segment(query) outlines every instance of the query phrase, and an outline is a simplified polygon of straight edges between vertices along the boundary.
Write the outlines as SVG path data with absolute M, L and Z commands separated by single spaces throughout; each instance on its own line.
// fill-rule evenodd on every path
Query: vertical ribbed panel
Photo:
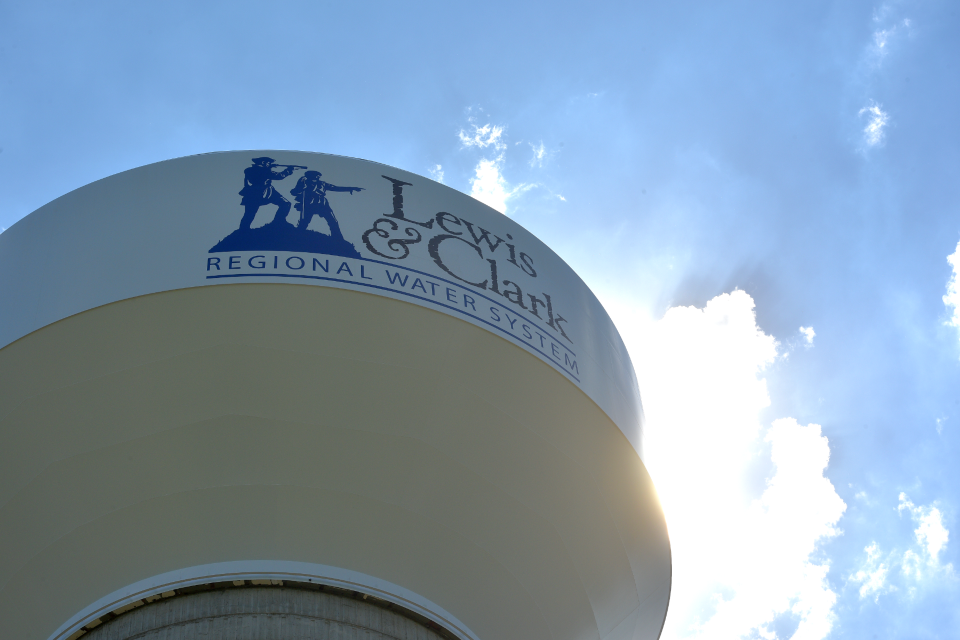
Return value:
M 227 589 L 179 596 L 157 601 L 129 611 L 89 632 L 82 640 L 415 640 L 441 640 L 441 636 L 411 619 L 383 608 L 365 602 L 323 592 L 277 587 Z

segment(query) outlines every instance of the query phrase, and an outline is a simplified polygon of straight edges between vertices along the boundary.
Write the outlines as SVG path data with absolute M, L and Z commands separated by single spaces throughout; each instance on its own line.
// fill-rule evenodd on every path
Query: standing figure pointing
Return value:
M 322 174 L 317 171 L 306 171 L 295 187 L 290 193 L 295 196 L 296 202 L 295 208 L 301 213 L 297 228 L 301 230 L 305 230 L 314 216 L 319 216 L 325 220 L 329 227 L 331 237 L 338 240 L 344 240 L 338 222 L 326 197 L 326 191 L 347 192 L 361 191 L 364 189 L 357 187 L 343 187 L 330 184 L 320 180 Z
M 291 203 L 278 192 L 272 185 L 272 181 L 284 179 L 293 173 L 295 167 L 289 166 L 278 172 L 272 171 L 276 161 L 268 157 L 260 157 L 252 159 L 253 165 L 244 170 L 244 188 L 238 193 L 243 196 L 241 204 L 245 209 L 239 228 L 249 230 L 260 206 L 267 204 L 274 204 L 279 207 L 270 225 L 285 220 L 291 208 Z

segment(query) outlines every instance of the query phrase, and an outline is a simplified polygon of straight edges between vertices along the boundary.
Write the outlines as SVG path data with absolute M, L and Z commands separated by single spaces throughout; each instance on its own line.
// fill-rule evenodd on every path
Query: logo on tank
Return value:
M 252 158 L 252 165 L 244 170 L 243 188 L 239 191 L 244 212 L 238 228 L 210 249 L 210 254 L 243 251 L 283 251 L 316 253 L 357 258 L 361 257 L 354 246 L 343 237 L 339 224 L 327 197 L 327 193 L 346 192 L 352 195 L 364 188 L 333 185 L 321 179 L 323 173 L 298 165 L 279 165 L 270 157 Z M 299 215 L 295 225 L 287 222 L 292 204 L 273 183 L 285 180 L 297 170 L 306 170 L 289 192 L 295 201 L 294 206 Z M 272 220 L 263 226 L 251 228 L 259 208 L 268 204 L 276 205 L 277 209 Z M 329 233 L 323 233 L 307 228 L 316 216 L 327 222 Z
M 207 263 L 208 279 L 266 276 L 288 278 L 306 278 L 391 291 L 428 302 L 471 317 L 524 343 L 579 382 L 579 369 L 563 315 L 559 312 L 553 296 L 537 285 L 538 274 L 533 258 L 518 247 L 511 234 L 498 235 L 461 216 L 443 211 L 425 219 L 415 219 L 404 212 L 404 188 L 414 184 L 384 175 L 392 190 L 392 212 L 378 215 L 359 238 L 345 238 L 335 211 L 345 198 L 364 191 L 367 187 L 338 185 L 324 180 L 323 172 L 301 165 L 280 165 L 271 157 L 256 157 L 243 171 L 243 187 L 238 193 L 243 211 L 238 228 L 210 248 Z M 440 271 L 431 274 L 404 263 L 414 253 L 433 262 Z M 258 212 L 268 204 L 277 208 L 268 222 L 254 228 Z M 362 255 L 358 248 L 364 249 L 370 257 Z M 294 183 L 292 176 L 303 171 Z

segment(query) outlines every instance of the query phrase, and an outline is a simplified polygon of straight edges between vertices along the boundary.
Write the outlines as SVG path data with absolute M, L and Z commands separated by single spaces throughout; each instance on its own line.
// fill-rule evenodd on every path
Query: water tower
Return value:
M 641 458 L 642 412 L 633 367 L 616 329 L 592 292 L 558 256 L 513 220 L 442 184 L 383 164 L 313 153 L 254 151 L 198 155 L 141 167 L 89 184 L 37 210 L 0 235 L 0 637 L 20 640 L 250 638 L 656 639 L 670 598 L 671 561 L 664 516 Z

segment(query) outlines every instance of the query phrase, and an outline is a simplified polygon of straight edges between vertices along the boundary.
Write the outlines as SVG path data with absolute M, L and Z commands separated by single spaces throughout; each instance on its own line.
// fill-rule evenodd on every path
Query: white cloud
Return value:
M 891 15 L 895 7 L 889 2 L 885 2 L 874 8 L 873 13 L 873 20 L 878 23 L 882 22 Z
M 816 333 L 812 327 L 805 327 L 801 326 L 799 330 L 805 342 L 805 347 L 808 348 L 812 347 Z
M 542 141 L 537 145 L 530 144 L 533 152 L 533 156 L 530 162 L 531 167 L 543 167 L 543 162 L 547 154 L 545 146 Z
M 890 50 L 894 42 L 905 31 L 909 32 L 911 25 L 911 19 L 905 18 L 890 23 L 888 19 L 893 12 L 893 7 L 887 4 L 874 14 L 874 20 L 878 25 L 873 34 L 871 43 L 868 49 L 869 59 L 873 66 L 879 67 Z M 886 27 L 878 26 L 882 23 L 887 23 Z
M 955 576 L 952 564 L 941 564 L 940 556 L 948 544 L 949 532 L 943 523 L 943 515 L 936 503 L 925 506 L 916 506 L 905 493 L 899 493 L 898 513 L 908 513 L 916 526 L 913 532 L 913 538 L 902 553 L 896 548 L 886 554 L 882 552 L 878 543 L 873 541 L 865 550 L 866 557 L 859 570 L 848 578 L 848 582 L 859 586 L 860 599 L 872 597 L 876 604 L 882 594 L 901 591 L 910 597 L 914 597 L 922 584 L 934 578 L 943 578 L 954 580 Z M 899 566 L 899 572 L 891 571 Z
M 874 45 L 881 54 L 885 54 L 887 45 L 891 36 L 896 32 L 896 26 L 891 29 L 882 29 L 874 32 Z
M 863 130 L 864 140 L 868 147 L 877 146 L 883 142 L 885 135 L 884 128 L 889 124 L 889 115 L 880 108 L 876 103 L 861 109 L 857 115 L 862 116 L 867 113 L 868 122 Z
M 506 213 L 507 201 L 515 191 L 510 190 L 501 172 L 501 167 L 503 160 L 503 154 L 494 159 L 483 158 L 479 161 L 475 169 L 475 176 L 471 181 L 471 196 L 502 213 Z
M 838 534 L 836 524 L 847 507 L 823 474 L 829 459 L 829 446 L 818 425 L 801 426 L 792 418 L 776 420 L 765 438 L 772 443 L 772 459 L 776 470 L 761 498 L 752 504 L 738 534 L 739 572 L 726 578 L 735 594 L 717 607 L 717 614 L 702 627 L 702 636 L 738 638 L 754 630 L 771 635 L 770 623 L 780 614 L 789 612 L 801 618 L 793 638 L 824 638 L 832 628 L 835 616 L 833 612 L 836 596 L 826 581 L 829 563 L 818 563 L 810 560 L 819 543 Z
M 444 172 L 441 164 L 437 164 L 427 170 L 432 179 L 442 184 L 444 180 Z
M 504 128 L 499 126 L 488 124 L 480 127 L 471 122 L 472 132 L 468 132 L 462 128 L 458 133 L 461 143 L 464 147 L 470 147 L 485 148 L 490 147 L 501 152 L 506 146 L 502 139 Z
M 949 536 L 949 532 L 944 526 L 941 512 L 934 507 L 920 517 L 918 527 L 915 531 L 918 543 L 925 547 L 929 560 L 929 564 L 939 564 L 939 554 L 946 546 Z
M 894 47 L 895 43 L 901 40 L 906 35 L 910 35 L 912 22 L 907 18 L 896 18 L 894 14 L 899 10 L 895 3 L 884 3 L 874 11 L 873 19 L 875 24 L 870 41 L 864 46 L 859 72 L 863 74 L 864 87 L 873 85 L 873 77 L 880 73 L 883 63 Z M 861 119 L 866 117 L 866 124 L 862 130 L 864 148 L 867 149 L 881 145 L 884 141 L 886 129 L 890 123 L 890 114 L 872 100 L 868 105 L 859 110 L 858 115 Z
M 904 554 L 901 567 L 903 575 L 907 578 L 916 581 L 921 580 L 923 576 L 922 563 L 918 554 L 912 550 L 907 550 Z
M 952 274 L 947 286 L 947 292 L 942 299 L 948 311 L 952 308 L 952 314 L 946 325 L 956 327 L 960 333 L 960 243 L 959 241 L 955 252 L 947 257 L 948 262 L 952 268 Z
M 909 512 L 913 520 L 918 526 L 914 532 L 921 551 L 920 558 L 926 559 L 926 564 L 931 567 L 939 567 L 939 554 L 946 547 L 950 532 L 944 527 L 942 514 L 937 506 L 917 506 L 909 499 L 905 493 L 900 493 L 899 498 L 900 503 L 897 509 L 901 514 L 905 511 Z
M 471 190 L 470 195 L 478 200 L 502 213 L 506 214 L 509 199 L 528 190 L 536 185 L 522 184 L 512 187 L 508 184 L 503 175 L 503 171 L 507 146 L 503 139 L 504 127 L 490 124 L 479 126 L 470 120 L 471 131 L 462 129 L 457 133 L 463 148 L 491 149 L 497 152 L 494 157 L 482 157 L 476 165 L 474 177 L 470 180 Z
M 850 578 L 851 582 L 860 583 L 859 594 L 861 599 L 873 596 L 875 602 L 879 601 L 879 596 L 886 591 L 895 588 L 886 585 L 889 568 L 887 564 L 881 561 L 881 552 L 879 546 L 876 542 L 872 542 L 865 550 L 867 556 L 860 570 Z
M 793 615 L 800 623 L 792 637 L 820 640 L 832 629 L 836 596 L 826 581 L 829 564 L 811 559 L 820 542 L 838 534 L 836 525 L 846 507 L 823 472 L 829 459 L 829 446 L 818 425 L 800 425 L 793 419 L 778 420 L 765 430 L 758 413 L 770 403 L 762 372 L 777 359 L 778 342 L 757 327 L 752 297 L 740 290 L 711 299 L 704 308 L 671 307 L 660 321 L 647 320 L 615 300 L 604 304 L 615 315 L 637 369 L 645 411 L 644 456 L 655 482 L 667 517 L 673 551 L 674 573 L 670 610 L 663 637 L 737 638 L 750 633 L 774 639 L 773 621 L 780 615 Z M 762 495 L 748 493 L 745 470 L 759 462 L 773 468 Z M 766 442 L 770 448 L 770 459 L 760 456 Z

